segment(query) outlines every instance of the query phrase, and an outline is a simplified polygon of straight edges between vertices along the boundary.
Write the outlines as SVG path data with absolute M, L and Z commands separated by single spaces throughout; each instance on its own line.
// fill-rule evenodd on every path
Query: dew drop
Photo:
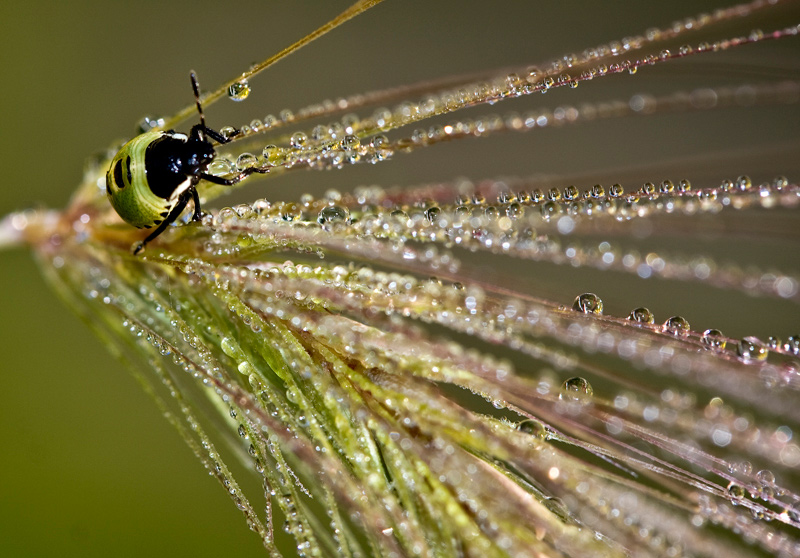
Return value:
M 565 200 L 572 201 L 578 199 L 580 195 L 579 191 L 574 185 L 570 185 L 564 189 L 563 196 Z
M 340 142 L 342 149 L 349 151 L 357 149 L 360 145 L 360 141 L 358 137 L 354 135 L 346 135 Z
M 592 293 L 585 293 L 580 295 L 574 300 L 572 309 L 587 314 L 592 314 L 601 315 L 603 312 L 603 302 L 598 296 Z
M 585 378 L 579 377 L 573 377 L 568 379 L 562 384 L 559 399 L 566 400 L 579 400 L 584 396 L 593 396 L 593 389 L 590 383 Z
M 250 153 L 242 153 L 237 157 L 236 164 L 237 169 L 240 171 L 258 166 L 258 158 L 254 155 Z
M 302 132 L 296 132 L 291 136 L 290 141 L 290 145 L 295 148 L 303 148 L 306 146 L 308 139 L 306 134 Z
M 752 182 L 749 176 L 743 175 L 737 178 L 736 182 L 736 186 L 738 189 L 743 191 L 748 190 L 752 187 Z
M 211 163 L 208 168 L 208 173 L 214 176 L 223 176 L 229 174 L 236 173 L 236 168 L 232 162 L 224 158 L 219 157 L 214 159 Z
M 652 312 L 647 308 L 643 307 L 638 307 L 631 312 L 627 319 L 641 324 L 654 324 L 654 316 Z
M 348 223 L 350 218 L 349 211 L 345 208 L 340 206 L 332 205 L 323 208 L 318 215 L 318 223 L 322 224 L 322 225 L 338 223 Z
M 620 197 L 624 194 L 624 190 L 622 186 L 619 184 L 613 184 L 610 188 L 610 196 L 616 198 Z
M 434 206 L 425 210 L 425 216 L 428 221 L 435 224 L 441 214 L 441 211 L 439 207 Z
M 745 496 L 745 491 L 744 487 L 733 482 L 731 482 L 727 488 L 729 495 L 736 500 L 742 500 Z
M 794 335 L 789 337 L 784 345 L 784 350 L 788 352 L 796 355 L 800 355 L 800 335 Z
M 767 486 L 771 486 L 775 484 L 775 475 L 771 471 L 767 470 L 760 470 L 756 475 L 756 479 L 763 485 Z
M 547 433 L 545 426 L 541 422 L 530 419 L 521 421 L 517 426 L 517 429 L 521 432 L 525 433 L 540 439 L 546 439 Z
M 280 158 L 282 154 L 280 148 L 273 144 L 271 144 L 264 147 L 262 151 L 263 156 L 269 163 L 274 165 L 278 163 Z
M 716 329 L 708 329 L 703 332 L 701 339 L 704 344 L 708 347 L 723 350 L 726 346 L 726 339 L 720 330 Z
M 762 361 L 766 359 L 769 351 L 756 337 L 746 337 L 740 341 L 737 347 L 737 354 L 744 362 L 757 361 Z
M 669 333 L 675 336 L 686 336 L 690 330 L 690 325 L 687 320 L 680 316 L 673 316 L 663 323 L 662 329 L 665 333 Z
M 242 101 L 248 97 L 251 91 L 248 81 L 245 79 L 241 79 L 231 85 L 228 89 L 228 95 L 230 99 L 237 102 Z

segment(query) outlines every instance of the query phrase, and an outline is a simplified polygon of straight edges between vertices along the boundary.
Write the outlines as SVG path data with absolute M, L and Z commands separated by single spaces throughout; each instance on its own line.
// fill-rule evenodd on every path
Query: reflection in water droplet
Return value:
M 763 485 L 771 486 L 775 484 L 775 475 L 769 470 L 760 470 L 756 475 L 757 480 Z
M 652 312 L 648 309 L 644 307 L 638 307 L 631 312 L 627 319 L 641 324 L 654 324 L 654 316 Z
M 236 165 L 237 169 L 241 171 L 250 168 L 258 166 L 258 160 L 256 156 L 250 153 L 243 153 L 239 155 L 236 161 Z
M 226 159 L 219 157 L 212 161 L 207 170 L 208 173 L 214 176 L 222 176 L 236 172 L 236 168 L 234 164 Z
M 746 337 L 740 341 L 737 347 L 737 353 L 744 362 L 753 361 L 762 361 L 766 359 L 769 351 L 756 337 Z
M 702 342 L 707 346 L 711 348 L 720 349 L 724 349 L 726 345 L 726 340 L 724 336 L 720 330 L 714 329 L 708 329 L 703 332 L 702 337 Z
M 686 336 L 690 330 L 690 325 L 682 316 L 672 316 L 663 324 L 662 328 L 664 332 L 669 333 L 675 336 Z
M 441 213 L 441 211 L 439 207 L 434 206 L 429 208 L 425 211 L 425 216 L 428 221 L 432 223 L 435 223 L 439 217 Z
M 334 205 L 325 207 L 318 213 L 318 222 L 323 225 L 338 223 L 348 223 L 350 218 L 349 212 L 346 208 L 339 206 Z
M 728 494 L 736 500 L 742 500 L 745 496 L 745 489 L 741 486 L 732 482 L 727 486 Z
M 584 396 L 593 396 L 593 389 L 590 383 L 585 378 L 579 377 L 574 377 L 567 380 L 562 384 L 561 391 L 559 398 L 563 400 L 571 400 L 575 401 L 580 400 Z
M 574 300 L 572 309 L 587 314 L 595 314 L 599 315 L 603 313 L 603 302 L 598 296 L 592 293 L 585 293 L 580 295 Z
M 529 434 L 540 439 L 545 439 L 547 435 L 547 430 L 543 424 L 535 420 L 528 419 L 522 421 L 517 425 L 517 429 L 521 432 Z
M 290 145 L 295 148 L 302 148 L 306 146 L 308 139 L 306 134 L 302 132 L 296 132 L 291 136 L 290 141 Z
M 245 79 L 241 79 L 235 83 L 230 86 L 228 90 L 228 95 L 231 100 L 236 101 L 242 101 L 248 97 L 251 91 L 248 81 Z

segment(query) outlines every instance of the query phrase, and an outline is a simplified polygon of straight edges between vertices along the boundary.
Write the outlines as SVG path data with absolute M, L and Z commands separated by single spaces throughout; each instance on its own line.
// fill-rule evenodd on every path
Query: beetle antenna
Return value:
M 191 83 L 192 81 L 192 87 L 197 109 L 199 114 L 201 127 L 199 129 L 200 138 L 198 139 L 205 140 L 205 132 L 206 126 L 204 117 L 204 113 L 202 107 L 200 99 L 199 87 L 196 74 L 193 70 L 190 73 Z

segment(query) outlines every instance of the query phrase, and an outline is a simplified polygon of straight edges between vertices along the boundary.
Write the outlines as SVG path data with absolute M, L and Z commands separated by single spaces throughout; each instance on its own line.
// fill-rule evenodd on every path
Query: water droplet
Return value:
M 574 185 L 570 185 L 564 189 L 563 196 L 565 200 L 572 201 L 577 199 L 580 197 L 580 193 L 578 189 Z
M 236 166 L 239 171 L 242 171 L 248 168 L 257 167 L 258 165 L 258 158 L 254 155 L 250 153 L 241 153 L 237 158 L 236 162 Z
M 517 429 L 521 432 L 528 434 L 540 439 L 545 439 L 547 434 L 546 428 L 541 422 L 530 419 L 521 421 L 517 426 Z
M 600 315 L 603 311 L 603 302 L 598 296 L 592 293 L 585 293 L 580 295 L 574 300 L 572 309 L 587 314 L 595 314 Z
M 680 316 L 672 316 L 663 324 L 662 328 L 664 332 L 669 333 L 675 336 L 686 336 L 690 330 L 690 325 L 687 320 Z
M 242 101 L 248 97 L 251 91 L 248 81 L 245 79 L 241 79 L 230 86 L 228 90 L 228 95 L 230 99 L 237 102 Z
M 318 215 L 318 223 L 325 225 L 337 223 L 349 223 L 350 215 L 348 210 L 342 206 L 331 205 L 323 208 Z
M 290 145 L 294 148 L 301 149 L 305 147 L 307 143 L 308 139 L 306 134 L 302 132 L 296 132 L 291 136 L 290 141 Z
M 726 345 L 726 340 L 724 336 L 720 330 L 714 329 L 708 329 L 703 332 L 701 340 L 707 347 L 723 350 Z
M 559 398 L 563 400 L 579 400 L 584 396 L 593 396 L 593 389 L 590 383 L 585 378 L 579 377 L 573 377 L 568 379 L 562 384 Z
M 740 341 L 737 347 L 737 353 L 744 362 L 755 361 L 762 361 L 766 359 L 769 351 L 756 337 L 746 337 Z
M 623 187 L 619 184 L 613 184 L 610 188 L 609 192 L 610 196 L 616 198 L 621 197 L 624 193 L 624 191 Z
M 441 214 L 441 211 L 439 207 L 434 206 L 429 208 L 425 211 L 425 216 L 428 221 L 435 224 Z
M 156 128 L 160 128 L 164 126 L 165 122 L 165 118 L 154 118 L 149 116 L 145 116 L 139 123 L 136 130 L 138 134 L 142 134 L 146 132 L 150 131 Z
M 654 316 L 652 312 L 648 309 L 644 307 L 638 307 L 631 312 L 627 319 L 641 324 L 654 324 Z
M 641 193 L 645 195 L 654 195 L 656 192 L 656 188 L 654 184 L 650 182 L 646 182 L 641 188 Z
M 744 191 L 745 190 L 749 190 L 752 186 L 752 182 L 749 176 L 744 175 L 737 177 L 736 183 L 736 187 L 740 190 Z
M 275 145 L 271 144 L 264 147 L 262 151 L 263 156 L 270 164 L 274 165 L 279 163 L 283 155 L 282 150 Z
M 236 172 L 236 168 L 234 164 L 230 161 L 223 158 L 219 157 L 214 159 L 208 168 L 208 173 L 215 176 L 222 176 L 234 173 Z
M 360 146 L 360 141 L 358 137 L 354 135 L 346 135 L 340 142 L 342 149 L 350 151 L 356 149 Z
M 231 139 L 238 135 L 239 131 L 230 126 L 223 126 L 219 131 L 222 136 L 227 139 Z
M 737 500 L 742 500 L 745 496 L 745 488 L 739 485 L 732 482 L 728 485 L 727 489 L 730 496 Z
M 794 335 L 789 337 L 784 345 L 784 350 L 791 353 L 796 355 L 800 355 L 800 335 Z
M 763 485 L 770 486 L 775 485 L 775 476 L 771 471 L 767 470 L 760 470 L 756 475 L 757 480 Z
M 782 342 L 780 338 L 773 336 L 768 336 L 766 344 L 767 348 L 771 350 L 777 350 L 781 348 Z

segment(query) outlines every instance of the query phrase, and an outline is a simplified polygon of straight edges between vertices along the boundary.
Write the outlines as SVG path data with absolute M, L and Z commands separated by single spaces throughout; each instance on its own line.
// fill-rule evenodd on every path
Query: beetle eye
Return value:
M 125 183 L 123 182 L 122 167 L 122 159 L 118 159 L 114 167 L 114 179 L 116 184 L 119 189 L 123 189 L 125 187 Z

